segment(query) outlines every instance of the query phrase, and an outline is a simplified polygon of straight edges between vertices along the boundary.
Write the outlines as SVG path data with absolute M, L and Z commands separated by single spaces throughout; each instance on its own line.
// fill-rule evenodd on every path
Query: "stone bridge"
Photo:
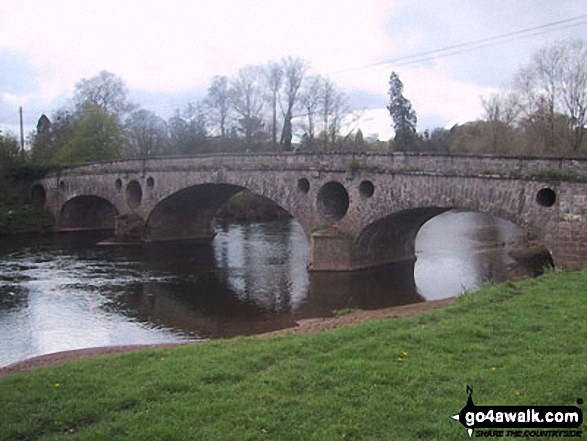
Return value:
M 120 237 L 130 224 L 135 236 L 144 242 L 193 239 L 207 240 L 213 237 L 213 220 L 218 209 L 229 197 L 246 188 L 275 202 L 297 219 L 308 236 L 310 250 L 310 269 L 347 271 L 415 258 L 415 238 L 421 226 L 431 218 L 449 209 L 458 208 L 488 213 L 515 223 L 524 228 L 529 239 L 549 248 L 556 266 L 567 268 L 582 267 L 587 261 L 587 159 L 527 158 L 427 154 L 313 153 L 259 153 L 166 157 L 106 162 L 62 169 L 35 183 L 31 189 L 33 200 L 54 212 L 59 230 L 78 229 L 116 228 Z

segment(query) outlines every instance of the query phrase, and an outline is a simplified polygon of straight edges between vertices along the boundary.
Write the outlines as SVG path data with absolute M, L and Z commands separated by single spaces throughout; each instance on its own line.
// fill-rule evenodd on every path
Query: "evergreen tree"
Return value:
M 404 151 L 413 149 L 417 137 L 416 132 L 417 117 L 415 112 L 412 108 L 410 101 L 403 96 L 403 84 L 396 72 L 392 72 L 389 81 L 390 87 L 389 92 L 390 102 L 387 107 L 393 121 L 395 136 L 390 146 L 393 151 Z

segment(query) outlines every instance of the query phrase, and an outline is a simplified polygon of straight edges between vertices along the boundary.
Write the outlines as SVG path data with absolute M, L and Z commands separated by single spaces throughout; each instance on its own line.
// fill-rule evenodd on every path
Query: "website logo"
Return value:
M 466 404 L 459 413 L 451 417 L 460 422 L 467 430 L 469 437 L 475 433 L 476 437 L 524 437 L 528 438 L 539 437 L 582 437 L 582 430 L 578 429 L 583 422 L 583 412 L 579 407 L 575 406 L 478 406 L 474 404 L 472 396 L 473 389 L 467 384 L 468 399 Z M 577 404 L 582 405 L 584 400 L 578 399 Z

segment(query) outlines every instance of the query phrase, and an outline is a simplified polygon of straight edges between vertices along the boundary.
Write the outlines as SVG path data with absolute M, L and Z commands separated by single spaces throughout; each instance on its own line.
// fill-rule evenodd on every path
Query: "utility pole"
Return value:
M 20 130 L 21 150 L 24 155 L 24 139 L 23 120 L 23 110 L 22 106 L 19 107 L 20 123 Z

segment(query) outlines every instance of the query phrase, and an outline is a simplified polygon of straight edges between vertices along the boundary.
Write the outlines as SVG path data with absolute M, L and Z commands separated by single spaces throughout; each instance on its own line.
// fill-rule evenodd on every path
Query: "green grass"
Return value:
M 45 440 L 280 440 L 401 439 L 449 440 L 468 439 L 463 426 L 448 417 L 460 411 L 466 401 L 466 384 L 472 385 L 477 405 L 548 404 L 575 405 L 578 398 L 587 399 L 587 270 L 564 273 L 552 271 L 538 279 L 486 287 L 479 294 L 463 296 L 449 308 L 412 317 L 375 321 L 311 335 L 288 335 L 270 338 L 238 338 L 192 346 L 152 350 L 86 360 L 0 379 L 0 440 L 40 439 Z

